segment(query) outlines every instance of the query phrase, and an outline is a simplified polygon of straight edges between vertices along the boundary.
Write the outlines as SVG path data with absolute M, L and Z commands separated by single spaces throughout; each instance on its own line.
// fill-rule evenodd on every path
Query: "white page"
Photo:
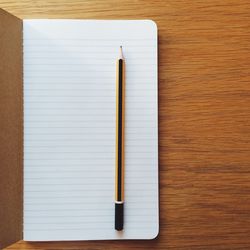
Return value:
M 131 21 L 63 20 L 25 20 L 23 29 L 24 45 L 24 240 L 36 241 L 65 240 L 132 239 L 150 239 L 156 237 L 159 228 L 158 187 L 158 143 L 157 80 L 157 29 L 155 23 L 149 20 Z M 125 162 L 125 187 L 124 230 L 118 233 L 114 228 L 115 135 L 116 89 L 116 61 L 118 57 L 120 44 L 122 46 L 126 61 Z

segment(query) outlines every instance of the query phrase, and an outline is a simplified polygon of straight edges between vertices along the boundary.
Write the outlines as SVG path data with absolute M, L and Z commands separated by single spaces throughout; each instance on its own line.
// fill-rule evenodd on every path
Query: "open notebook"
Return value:
M 24 240 L 34 241 L 67 240 L 130 239 L 151 239 L 157 236 L 159 225 L 158 190 L 158 155 L 157 68 L 157 28 L 154 22 L 147 20 L 135 21 L 59 20 L 24 20 L 23 25 L 24 75 Z M 118 233 L 114 228 L 114 206 L 116 102 L 116 62 L 121 44 L 126 62 L 126 90 L 125 191 L 124 230 Z

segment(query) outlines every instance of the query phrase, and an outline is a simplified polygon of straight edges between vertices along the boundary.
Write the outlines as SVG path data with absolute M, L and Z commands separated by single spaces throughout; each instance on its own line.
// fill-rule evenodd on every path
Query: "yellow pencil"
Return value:
M 116 164 L 115 187 L 115 229 L 121 231 L 119 230 L 123 230 L 124 204 L 124 144 L 125 112 L 124 114 L 125 108 L 125 62 L 122 51 L 122 46 L 120 46 L 120 55 L 117 61 L 117 67 L 116 90 Z

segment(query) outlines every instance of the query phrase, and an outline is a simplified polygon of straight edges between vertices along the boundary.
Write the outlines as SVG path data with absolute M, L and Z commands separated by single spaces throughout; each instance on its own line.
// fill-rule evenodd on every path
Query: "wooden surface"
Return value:
M 0 6 L 22 18 L 87 18 L 110 19 L 152 19 L 157 22 L 159 31 L 159 124 L 160 178 L 160 233 L 157 239 L 150 241 L 118 241 L 30 243 L 20 242 L 7 249 L 93 249 L 97 250 L 116 249 L 231 249 L 250 249 L 250 80 L 250 4 L 248 0 L 222 1 L 190 1 L 186 0 L 176 1 L 126 1 L 89 1 L 51 1 L 47 0 L 33 1 L 21 1 L 8 0 L 0 2 Z

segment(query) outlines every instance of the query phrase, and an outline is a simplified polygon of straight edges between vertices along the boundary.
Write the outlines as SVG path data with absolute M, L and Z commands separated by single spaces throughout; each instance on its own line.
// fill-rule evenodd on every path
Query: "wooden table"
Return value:
M 159 119 L 160 183 L 160 233 L 157 239 L 150 241 L 111 241 L 31 243 L 19 242 L 8 249 L 110 249 L 210 249 L 250 249 L 250 86 L 250 4 L 249 0 L 207 1 L 172 0 L 168 1 L 118 1 L 114 0 L 102 1 L 73 1 L 61 0 L 19 1 L 9 0 L 0 2 L 0 7 L 22 18 L 87 18 L 110 19 L 152 19 L 157 22 L 159 31 Z

